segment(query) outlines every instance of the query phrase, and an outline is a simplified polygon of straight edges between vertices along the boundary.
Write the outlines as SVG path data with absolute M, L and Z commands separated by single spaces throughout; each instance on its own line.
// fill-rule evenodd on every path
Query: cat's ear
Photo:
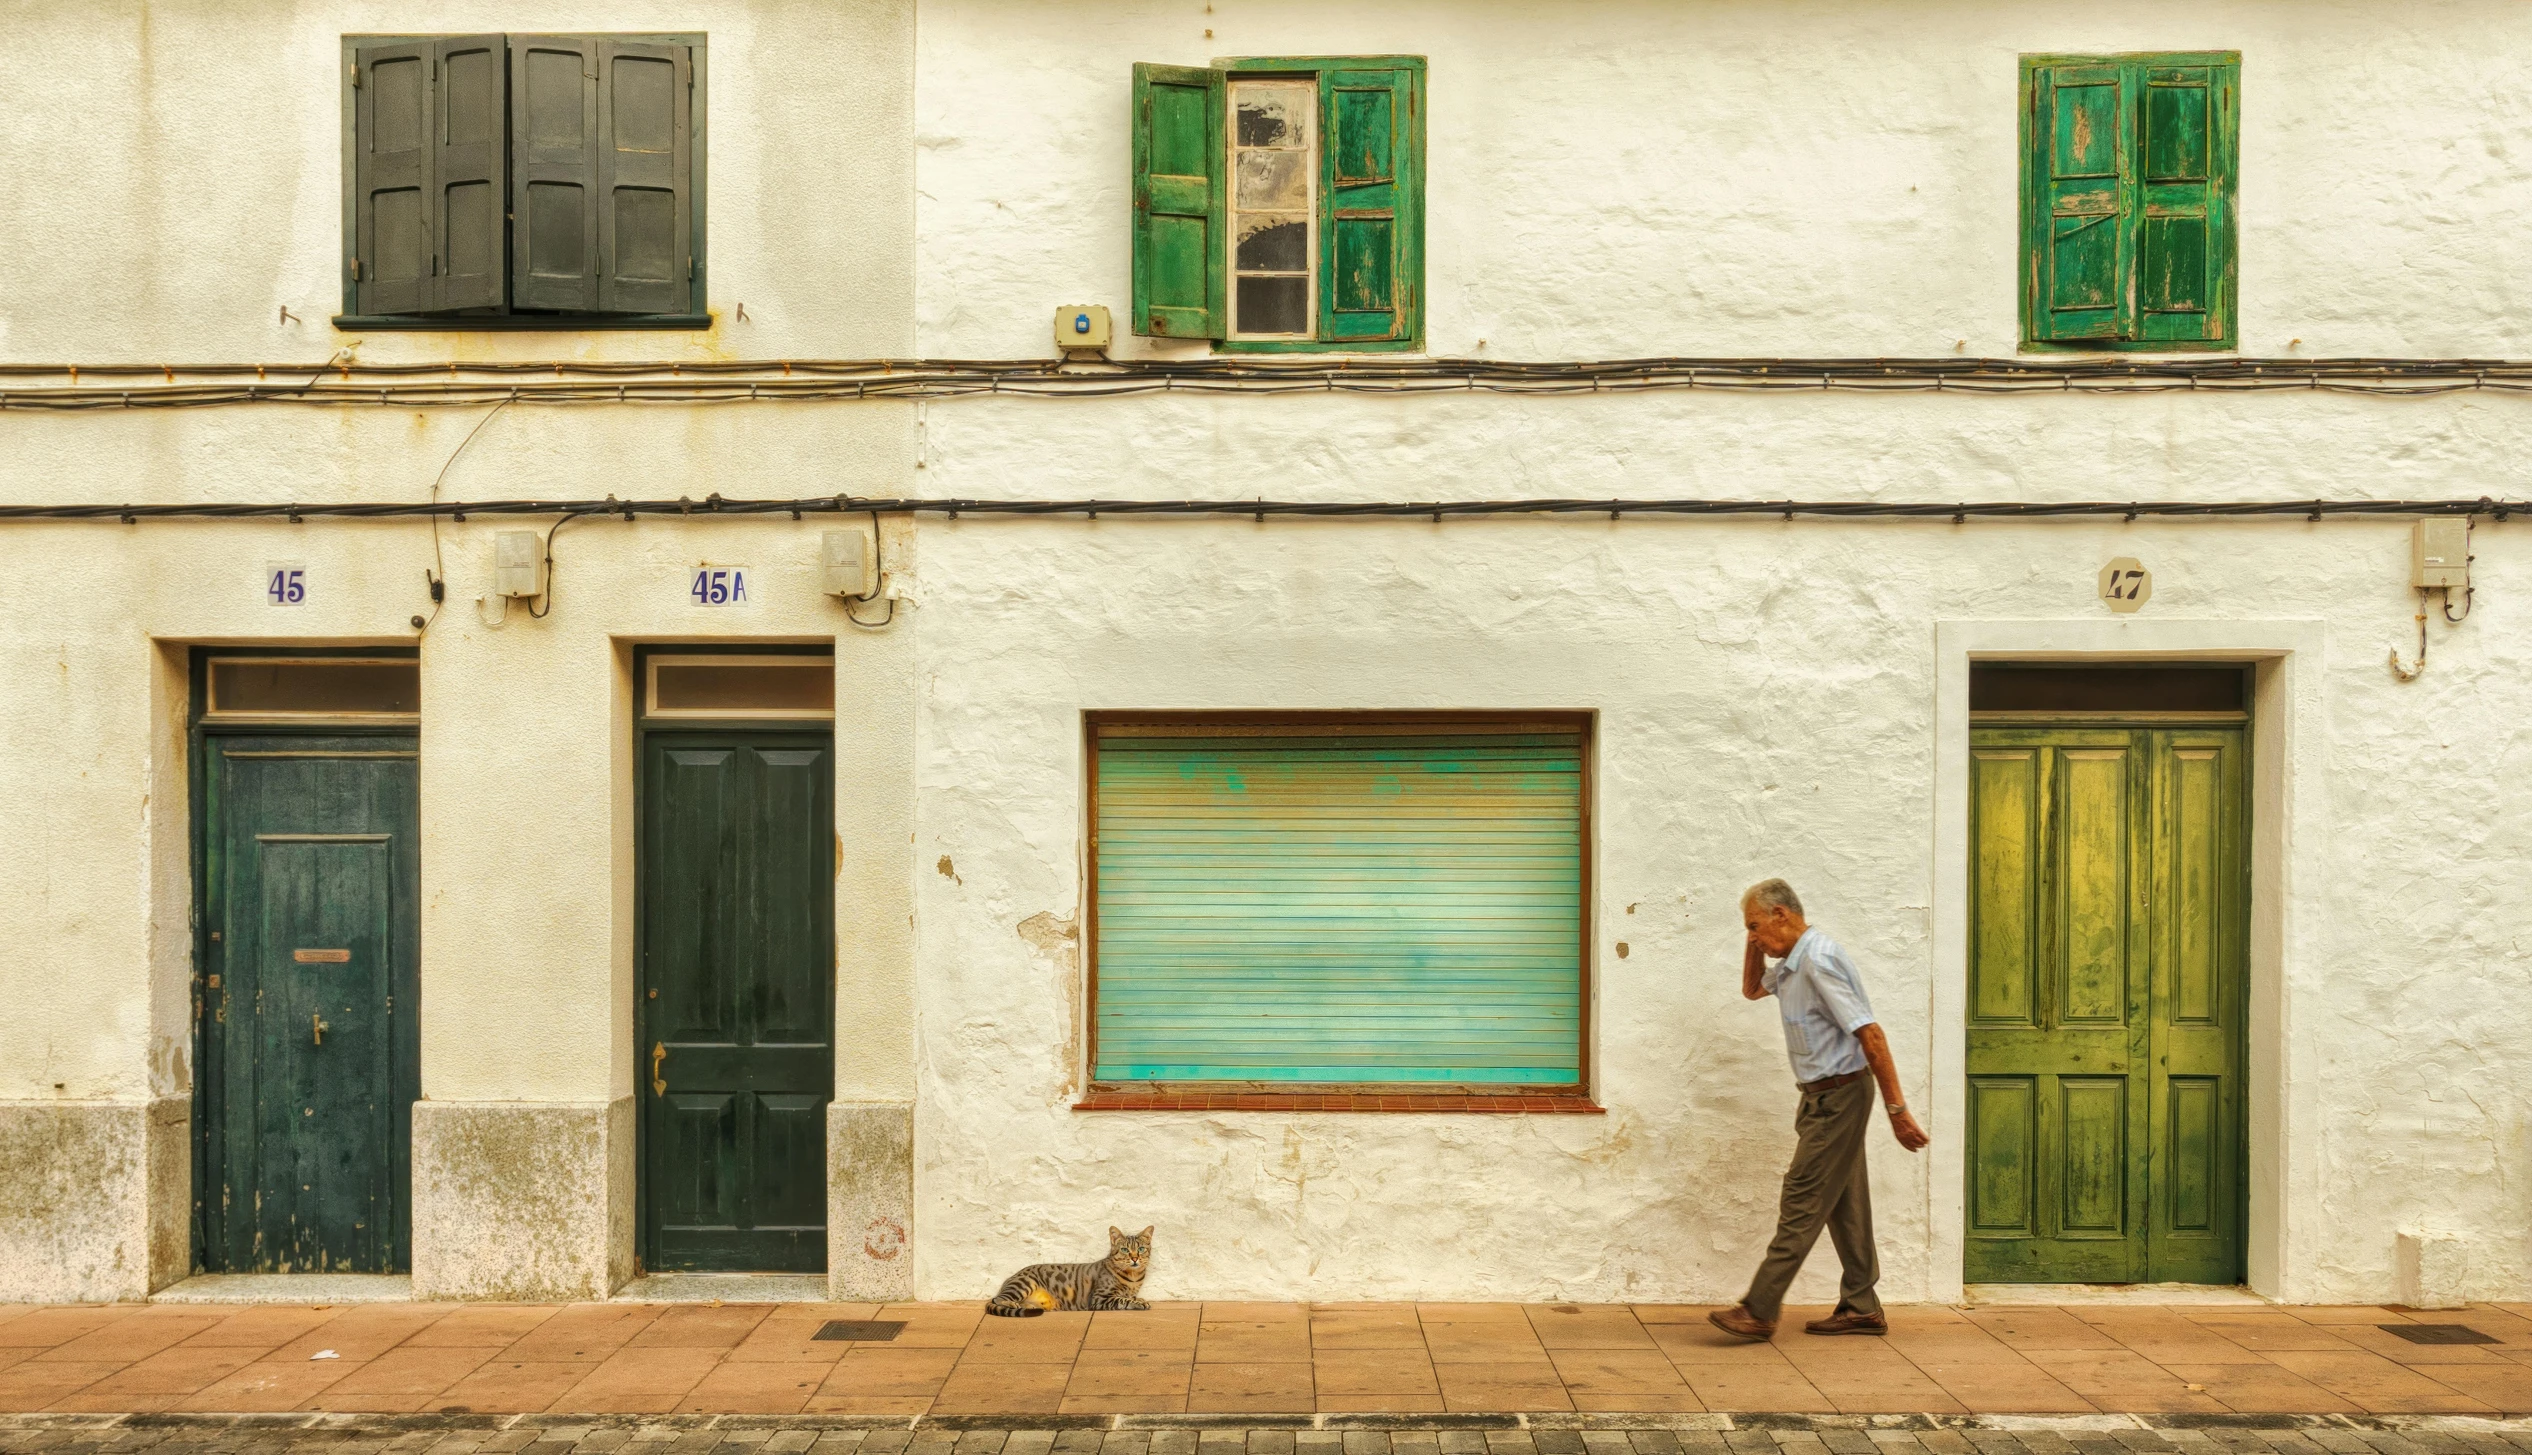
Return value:
M 1116 1227 L 1112 1225 L 1109 1230 L 1112 1242 L 1112 1246 L 1126 1241 L 1126 1236 Z
M 1157 1225 L 1147 1226 L 1137 1237 L 1141 1240 L 1148 1242 L 1151 1238 Z

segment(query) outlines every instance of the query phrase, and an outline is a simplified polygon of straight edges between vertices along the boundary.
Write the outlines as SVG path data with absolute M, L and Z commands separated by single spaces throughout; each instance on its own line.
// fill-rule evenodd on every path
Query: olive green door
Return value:
M 1973 730 L 1965 1279 L 1974 1282 L 2238 1282 L 2242 1274 L 2246 945 L 2246 745 L 2242 728 L 1996 728 Z
M 394 1272 L 409 1265 L 410 1108 L 418 1096 L 418 756 L 412 735 L 362 736 L 205 735 L 201 749 L 201 908 L 197 990 L 201 1023 L 199 1233 L 200 1264 L 213 1272 Z
M 649 1270 L 822 1271 L 826 1266 L 826 1111 L 833 1087 L 833 772 L 832 732 L 821 730 L 647 731 L 643 744 L 639 1030 L 643 1257 Z

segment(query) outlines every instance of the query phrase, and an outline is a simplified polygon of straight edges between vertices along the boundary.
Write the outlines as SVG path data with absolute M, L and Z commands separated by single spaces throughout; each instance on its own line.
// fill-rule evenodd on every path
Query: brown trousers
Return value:
M 1783 1297 L 1826 1226 L 1840 1258 L 1843 1272 L 1838 1309 L 1871 1315 L 1882 1310 L 1875 1291 L 1878 1269 L 1864 1150 L 1878 1092 L 1874 1079 L 1867 1075 L 1840 1087 L 1802 1094 L 1796 1120 L 1798 1143 L 1783 1183 L 1777 1232 L 1743 1302 L 1752 1316 L 1772 1322 L 1780 1317 Z

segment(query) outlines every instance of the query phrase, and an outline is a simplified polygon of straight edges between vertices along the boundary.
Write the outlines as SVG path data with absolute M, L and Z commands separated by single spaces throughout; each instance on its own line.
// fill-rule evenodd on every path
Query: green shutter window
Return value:
M 686 48 L 603 38 L 598 52 L 599 190 L 598 310 L 607 313 L 661 313 L 684 307 L 693 266 L 688 230 L 690 78 Z
M 1571 719 L 1472 726 L 1463 721 L 1280 725 L 1120 720 L 1094 723 L 1093 1080 L 1108 1084 L 1395 1085 L 1580 1089 L 1583 1072 L 1583 726 Z
M 1423 286 L 1424 61 L 1416 57 L 1251 59 L 1216 70 L 1141 64 L 1134 71 L 1134 164 L 1133 329 L 1149 336 L 1213 339 L 1228 351 L 1389 350 L 1420 348 Z
M 507 296 L 506 210 L 508 203 L 504 36 L 446 37 L 435 44 L 435 59 L 439 90 L 439 117 L 433 138 L 434 194 L 436 201 L 436 287 L 432 307 L 441 311 L 501 307 Z
M 349 270 L 355 311 L 366 313 L 413 313 L 433 309 L 434 166 L 431 139 L 436 129 L 437 91 L 434 76 L 434 44 L 422 42 L 364 46 L 356 50 L 352 81 L 356 139 L 353 173 L 355 226 Z
M 542 311 L 583 312 L 597 309 L 598 208 L 598 37 L 523 34 L 511 38 L 510 117 L 514 178 L 512 241 L 516 307 Z
M 2239 56 L 2228 54 L 2024 58 L 2023 311 L 2025 342 L 2042 346 L 2146 350 L 2235 347 L 2236 262 L 2234 200 L 2238 162 Z

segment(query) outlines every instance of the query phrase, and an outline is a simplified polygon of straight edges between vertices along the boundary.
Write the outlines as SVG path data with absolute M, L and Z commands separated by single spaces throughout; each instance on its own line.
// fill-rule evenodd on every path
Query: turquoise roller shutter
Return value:
M 1095 1078 L 1102 1082 L 1421 1083 L 1576 1087 L 1582 1081 L 1583 744 L 1581 731 L 1171 735 L 1117 723 L 1096 740 L 1095 907 Z

